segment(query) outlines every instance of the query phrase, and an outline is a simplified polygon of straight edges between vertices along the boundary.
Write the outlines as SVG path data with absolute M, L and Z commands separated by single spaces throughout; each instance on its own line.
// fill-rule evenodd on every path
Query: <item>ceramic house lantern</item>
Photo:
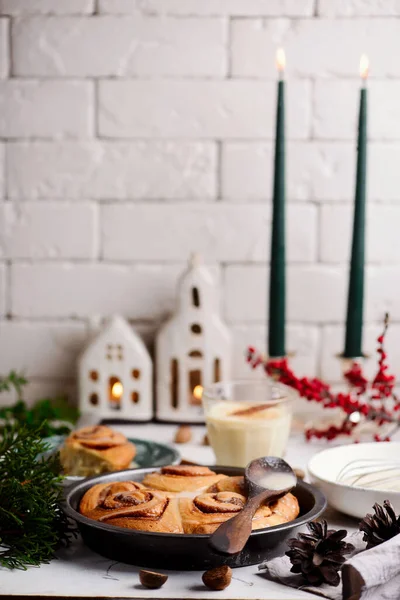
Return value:
M 158 334 L 156 344 L 156 370 L 157 376 L 156 399 L 156 415 L 159 420 L 182 422 L 203 422 L 204 418 L 201 403 L 202 389 L 212 383 L 230 378 L 231 358 L 231 340 L 230 333 L 218 314 L 218 299 L 217 290 L 209 270 L 203 265 L 198 257 L 193 257 L 187 270 L 179 281 L 176 310 L 171 319 L 164 324 Z
M 100 418 L 127 419 L 141 421 L 148 421 L 153 417 L 152 388 L 152 362 L 148 352 L 142 340 L 122 317 L 114 316 L 106 325 L 102 331 L 96 335 L 81 356 L 79 364 L 79 407 L 82 414 L 96 414 Z

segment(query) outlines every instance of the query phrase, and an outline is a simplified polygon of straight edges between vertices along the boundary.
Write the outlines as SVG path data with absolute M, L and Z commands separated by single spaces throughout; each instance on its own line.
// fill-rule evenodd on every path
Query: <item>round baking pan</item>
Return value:
M 63 507 L 67 515 L 76 521 L 85 544 L 94 551 L 110 559 L 139 566 L 180 570 L 203 570 L 224 564 L 234 567 L 250 566 L 283 554 L 288 549 L 284 541 L 289 537 L 293 537 L 301 526 L 319 516 L 326 507 L 326 499 L 322 492 L 307 483 L 300 481 L 292 492 L 297 498 L 300 506 L 300 515 L 293 521 L 275 526 L 253 531 L 244 549 L 238 554 L 231 556 L 222 555 L 211 549 L 208 543 L 209 535 L 160 533 L 137 531 L 97 522 L 78 513 L 79 502 L 85 492 L 95 484 L 130 480 L 140 482 L 147 473 L 155 472 L 154 467 L 128 470 L 96 476 L 78 483 L 68 489 Z M 232 476 L 244 474 L 242 468 L 210 466 L 215 472 Z

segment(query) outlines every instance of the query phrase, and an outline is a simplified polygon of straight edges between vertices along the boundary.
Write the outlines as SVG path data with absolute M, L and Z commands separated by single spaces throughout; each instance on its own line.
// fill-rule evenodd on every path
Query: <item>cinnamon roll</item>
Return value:
M 177 500 L 162 491 L 145 489 L 142 485 L 132 481 L 107 484 L 97 484 L 87 491 L 81 500 L 79 508 L 80 512 L 87 517 L 96 521 L 125 528 L 150 532 L 183 533 L 182 523 Z
M 214 484 L 209 487 L 206 491 L 211 493 L 227 491 L 234 492 L 239 494 L 246 495 L 246 488 L 243 476 L 231 476 L 220 480 Z
M 241 511 L 246 502 L 246 498 L 239 494 L 232 492 L 220 492 L 216 493 L 205 493 L 197 496 L 193 499 L 187 498 L 179 498 L 179 505 L 184 531 L 186 534 L 210 534 L 214 532 L 220 524 L 231 518 Z
M 218 475 L 207 467 L 202 466 L 180 465 L 175 466 L 167 466 L 162 468 L 160 472 L 154 472 L 145 476 L 143 483 L 146 487 L 159 490 L 174 492 L 188 492 L 206 489 L 211 485 L 225 478 L 225 475 Z
M 269 526 L 277 525 L 282 523 L 291 521 L 297 517 L 300 511 L 297 499 L 293 494 L 289 493 L 271 504 L 267 502 L 260 507 L 253 518 L 253 529 L 257 529 Z M 219 481 L 208 488 L 206 492 L 214 493 L 226 491 L 233 492 L 247 496 L 246 488 L 243 476 L 235 476 L 233 477 L 228 477 Z
M 108 427 L 100 425 L 80 429 L 70 434 L 60 451 L 60 459 L 65 475 L 89 476 L 106 472 L 116 471 L 128 468 L 136 453 L 136 449 L 134 444 L 128 441 L 124 435 L 115 431 Z

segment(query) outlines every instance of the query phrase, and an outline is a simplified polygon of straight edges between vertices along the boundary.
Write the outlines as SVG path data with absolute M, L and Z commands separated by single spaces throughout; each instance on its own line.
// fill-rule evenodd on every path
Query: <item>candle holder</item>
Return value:
M 199 255 L 193 255 L 178 284 L 177 307 L 173 316 L 163 325 L 158 333 L 156 343 L 156 364 L 157 380 L 156 415 L 158 420 L 173 422 L 204 422 L 204 415 L 202 407 L 202 398 L 203 388 L 216 382 L 230 378 L 231 364 L 231 337 L 228 329 L 219 316 L 218 307 L 217 290 L 209 271 L 201 262 Z
M 98 420 L 105 419 L 127 419 L 137 421 L 148 421 L 153 417 L 152 394 L 152 362 L 144 343 L 127 322 L 121 316 L 114 316 L 94 338 L 85 350 L 79 360 L 79 409 L 86 420 L 88 415 Z

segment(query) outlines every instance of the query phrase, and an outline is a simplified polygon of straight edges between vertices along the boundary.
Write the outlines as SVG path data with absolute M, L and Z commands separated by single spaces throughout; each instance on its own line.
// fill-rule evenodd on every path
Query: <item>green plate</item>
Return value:
M 132 442 L 136 447 L 137 452 L 133 462 L 131 464 L 131 468 L 160 467 L 179 463 L 181 459 L 180 453 L 174 447 L 149 440 L 134 438 L 128 438 L 128 441 Z M 66 436 L 52 436 L 44 440 L 48 444 L 49 448 L 45 455 L 54 453 L 61 447 L 65 440 Z M 65 481 L 69 483 L 83 479 L 83 477 L 73 476 L 66 476 Z
M 150 467 L 158 467 L 180 463 L 181 458 L 180 454 L 176 449 L 171 446 L 147 440 L 132 438 L 128 438 L 129 441 L 136 445 L 137 453 L 134 459 L 135 467 L 139 468 Z

